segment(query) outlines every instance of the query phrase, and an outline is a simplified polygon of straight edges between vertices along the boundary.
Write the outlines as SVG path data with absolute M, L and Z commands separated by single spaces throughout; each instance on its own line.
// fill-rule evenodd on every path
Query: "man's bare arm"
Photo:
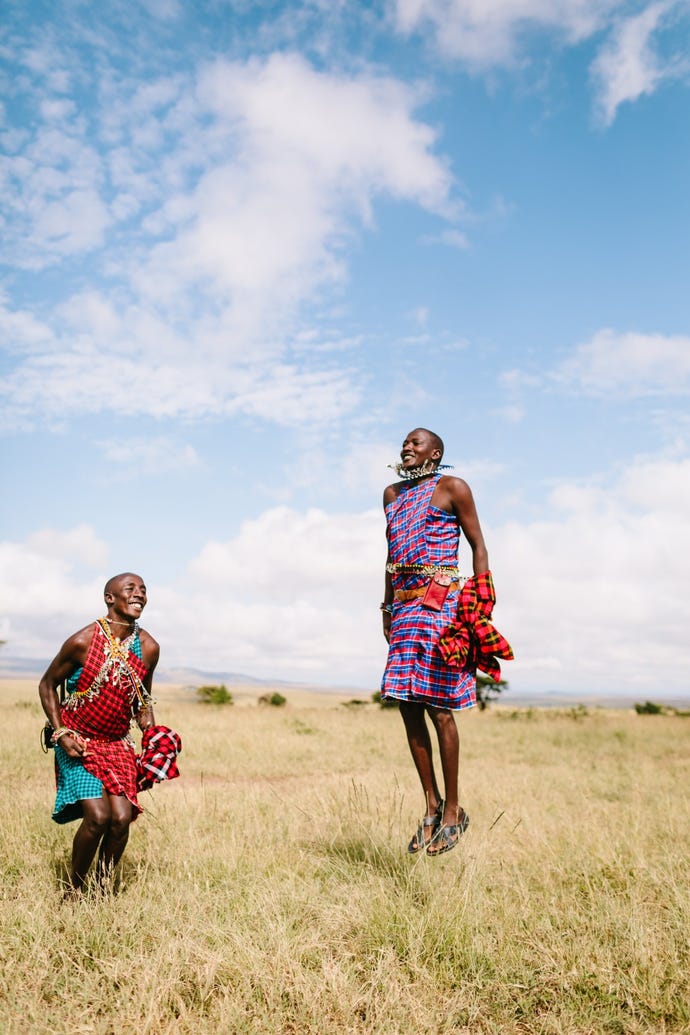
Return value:
M 140 639 L 142 650 L 142 659 L 147 668 L 147 673 L 143 680 L 143 684 L 148 693 L 152 693 L 153 674 L 159 660 L 160 650 L 159 644 L 144 630 L 140 630 Z M 149 726 L 155 725 L 155 720 L 153 704 L 150 703 L 138 711 L 135 717 L 138 725 L 142 731 Z
M 39 682 L 39 696 L 45 713 L 53 729 L 57 730 L 61 727 L 60 706 L 57 689 L 59 685 L 81 665 L 86 659 L 90 642 L 92 626 L 90 624 L 67 639 Z M 69 756 L 76 757 L 85 754 L 85 745 L 81 739 L 65 735 L 60 744 Z
M 447 477 L 443 480 L 448 484 L 443 486 L 452 510 L 456 516 L 460 527 L 472 550 L 473 571 L 475 575 L 483 573 L 489 569 L 489 563 L 488 554 L 472 493 L 468 484 L 462 479 L 451 477 Z

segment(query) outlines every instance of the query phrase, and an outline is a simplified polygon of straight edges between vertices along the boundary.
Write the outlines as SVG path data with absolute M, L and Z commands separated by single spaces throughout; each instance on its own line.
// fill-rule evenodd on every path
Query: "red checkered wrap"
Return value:
M 133 819 L 143 811 L 137 800 L 137 776 L 136 757 L 134 747 L 130 741 L 124 739 L 110 740 L 90 738 L 87 744 L 87 754 L 81 758 L 84 768 L 102 782 L 106 792 L 113 795 L 125 795 L 134 808 Z
M 438 648 L 446 664 L 453 667 L 464 667 L 479 668 L 498 682 L 500 678 L 500 666 L 497 659 L 512 660 L 514 656 L 510 644 L 496 629 L 490 620 L 496 600 L 491 571 L 467 579 L 459 595 L 455 622 L 444 630 L 438 642 Z
M 113 664 L 97 689 L 96 684 L 102 673 L 109 651 L 109 642 L 100 624 L 96 623 L 88 654 L 74 693 L 70 694 L 61 709 L 61 721 L 64 726 L 86 736 L 114 740 L 127 735 L 135 704 L 139 704 L 138 687 L 148 670 L 140 658 L 129 649 L 126 653 L 126 661 L 117 659 Z
M 182 748 L 181 739 L 177 733 L 166 726 L 158 725 L 146 728 L 142 734 L 141 754 L 136 757 L 137 773 L 137 790 L 143 790 L 152 787 L 153 783 L 176 778 L 180 775 L 176 759 Z

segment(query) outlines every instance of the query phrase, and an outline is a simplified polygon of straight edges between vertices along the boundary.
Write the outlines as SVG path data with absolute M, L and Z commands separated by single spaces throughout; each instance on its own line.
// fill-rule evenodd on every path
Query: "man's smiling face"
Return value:
M 406 436 L 401 451 L 401 457 L 403 469 L 410 470 L 419 468 L 428 460 L 438 463 L 442 457 L 442 453 L 435 441 L 435 437 L 425 429 L 415 429 Z
M 147 602 L 146 586 L 140 576 L 128 573 L 120 576 L 109 584 L 109 588 L 105 595 L 106 604 L 122 617 L 134 620 L 139 618 Z

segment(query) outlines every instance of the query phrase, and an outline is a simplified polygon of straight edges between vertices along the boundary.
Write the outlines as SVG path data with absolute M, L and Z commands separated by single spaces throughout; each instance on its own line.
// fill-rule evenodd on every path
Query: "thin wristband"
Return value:
M 393 609 L 393 605 L 390 603 L 382 602 L 379 606 L 381 611 L 385 612 L 392 615 Z

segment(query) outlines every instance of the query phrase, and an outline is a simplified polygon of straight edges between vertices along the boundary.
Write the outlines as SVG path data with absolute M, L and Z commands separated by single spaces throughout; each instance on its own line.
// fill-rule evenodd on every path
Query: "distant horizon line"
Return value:
M 590 706 L 624 708 L 648 701 L 680 709 L 690 708 L 690 693 L 662 695 L 657 692 L 643 692 L 635 695 L 627 691 L 620 692 L 589 690 L 512 690 L 508 688 L 490 703 L 501 706 L 571 707 L 581 703 Z M 373 695 L 379 687 L 283 679 L 278 677 L 261 677 L 235 672 L 205 671 L 198 669 L 169 667 L 156 670 L 155 681 L 163 685 L 175 685 L 192 690 L 210 682 L 224 683 L 229 686 L 261 689 L 271 687 L 279 689 L 331 694 Z M 14 679 L 39 681 L 48 664 L 34 659 L 8 659 L 10 664 L 0 669 L 0 680 L 6 681 Z

